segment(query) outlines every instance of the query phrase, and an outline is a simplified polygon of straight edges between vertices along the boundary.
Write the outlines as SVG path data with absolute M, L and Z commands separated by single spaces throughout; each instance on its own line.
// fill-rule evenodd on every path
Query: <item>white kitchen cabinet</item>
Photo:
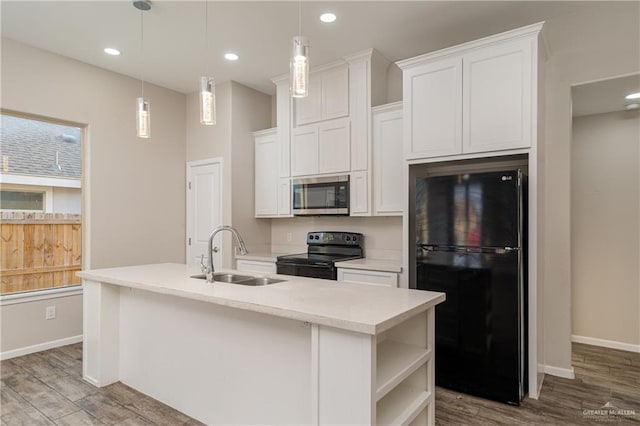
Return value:
M 537 68 L 537 42 L 542 23 L 522 28 L 398 62 L 398 66 L 403 70 L 404 128 L 404 156 L 408 160 L 502 152 L 529 148 L 532 144 L 532 136 L 535 132 L 535 116 L 538 110 L 533 106 L 537 99 L 537 75 L 533 70 Z
M 347 282 L 359 283 L 390 287 L 398 287 L 398 273 L 358 269 L 342 268 L 338 268 L 337 274 L 337 280 Z
M 373 211 L 373 215 L 394 215 L 401 216 L 404 210 L 403 201 L 403 167 L 405 167 L 402 148 L 403 144 L 403 119 L 402 102 L 395 103 L 372 108 L 373 134 Z
M 370 202 L 369 175 L 369 171 L 359 171 L 350 173 L 350 216 L 371 216 L 371 211 Z
M 328 66 L 322 69 L 310 73 L 309 80 L 309 93 L 307 97 L 303 98 L 297 98 L 294 100 L 295 110 L 295 125 L 299 126 L 311 123 L 347 116 L 349 113 L 349 69 L 346 64 L 342 63 L 341 64 Z
M 409 69 L 403 72 L 403 98 L 405 106 L 405 114 L 408 118 L 405 123 L 405 132 L 408 137 L 405 149 L 405 158 L 410 159 L 460 154 L 462 150 L 462 58 L 451 58 L 427 63 Z
M 257 132 L 254 132 L 255 160 L 255 217 L 269 217 L 278 215 L 278 188 L 279 180 L 277 163 L 278 164 L 279 149 L 277 129 L 273 128 Z
M 278 216 L 287 217 L 292 216 L 291 207 L 291 182 L 290 178 L 280 178 L 278 185 L 278 206 L 277 208 L 278 212 Z
M 269 274 L 273 274 L 277 273 L 277 268 L 275 262 L 271 262 L 251 260 L 246 260 L 238 259 L 236 267 L 237 271 L 242 272 L 254 273 Z
M 313 175 L 318 173 L 318 148 L 319 130 L 317 125 L 310 125 L 298 127 L 292 130 L 291 141 L 291 175 L 296 176 Z
M 292 130 L 291 149 L 291 176 L 300 176 L 335 173 L 348 172 L 350 167 L 350 123 L 348 118 L 342 118 L 298 127 Z
M 463 152 L 471 153 L 521 148 L 528 148 L 531 144 L 532 100 L 534 84 L 532 80 L 532 56 L 531 41 L 527 39 L 518 39 L 482 49 L 474 50 L 464 55 L 463 72 Z

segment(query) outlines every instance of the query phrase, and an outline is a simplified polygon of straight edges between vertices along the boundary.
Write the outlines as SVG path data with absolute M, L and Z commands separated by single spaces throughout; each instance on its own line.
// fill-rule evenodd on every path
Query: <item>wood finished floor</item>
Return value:
M 436 425 L 601 425 L 610 423 L 640 425 L 640 354 L 573 343 L 573 363 L 576 374 L 575 380 L 546 376 L 539 401 L 526 399 L 519 408 L 454 392 L 440 388 L 436 388 Z M 144 425 L 203 425 L 171 408 L 120 383 L 101 388 L 92 387 L 81 379 L 82 344 L 75 344 L 0 362 L 0 417 L 2 426 L 27 425 L 119 425 L 123 426 Z M 585 410 L 599 410 L 606 402 L 622 410 L 633 410 L 637 414 L 625 417 L 603 416 L 589 418 L 583 414 Z

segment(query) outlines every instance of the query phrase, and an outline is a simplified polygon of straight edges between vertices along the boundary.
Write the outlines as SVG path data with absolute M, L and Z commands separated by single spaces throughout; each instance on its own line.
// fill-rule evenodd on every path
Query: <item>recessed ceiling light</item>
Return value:
M 110 55 L 117 56 L 121 54 L 122 53 L 118 50 L 114 48 L 113 48 L 108 47 L 104 49 L 104 52 Z
M 324 13 L 320 16 L 320 20 L 323 22 L 328 23 L 334 22 L 336 20 L 336 16 L 334 13 L 326 12 L 328 13 Z
M 231 61 L 235 61 L 239 59 L 239 57 L 237 54 L 233 53 L 225 53 L 224 56 L 225 59 Z
M 636 99 L 640 99 L 640 92 L 636 92 L 638 93 L 633 93 L 626 96 L 625 99 L 630 100 Z
M 626 110 L 633 110 L 640 109 L 640 104 L 638 103 L 629 103 L 631 104 L 627 104 L 625 107 Z

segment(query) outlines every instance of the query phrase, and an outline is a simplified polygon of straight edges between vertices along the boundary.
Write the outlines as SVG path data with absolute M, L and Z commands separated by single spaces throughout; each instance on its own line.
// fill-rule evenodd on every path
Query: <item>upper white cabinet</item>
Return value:
M 350 165 L 350 147 L 349 143 L 350 129 L 350 122 L 348 118 L 343 118 L 294 128 L 292 132 L 291 145 L 291 176 L 302 176 L 333 173 L 348 172 Z
M 517 150 L 531 147 L 534 132 L 537 95 L 537 74 L 538 36 L 543 24 L 536 24 L 461 45 L 398 62 L 398 66 L 403 69 L 404 129 L 404 156 L 409 160 L 437 157 Z
M 307 97 L 303 98 L 296 98 L 294 101 L 295 117 L 295 127 L 320 121 L 347 116 L 349 113 L 349 69 L 347 64 L 341 63 L 342 64 L 329 66 L 323 69 L 312 72 L 309 77 L 309 93 Z
M 530 147 L 531 143 L 532 101 L 534 84 L 532 77 L 532 48 L 530 39 L 518 39 L 513 41 L 499 44 L 483 49 L 477 49 L 464 55 L 463 72 L 463 151 L 470 153 Z
M 255 217 L 268 217 L 278 215 L 278 186 L 279 182 L 278 169 L 276 166 L 278 162 L 279 151 L 277 129 L 273 128 L 254 133 L 255 161 Z
M 403 168 L 405 164 L 402 153 L 403 135 L 403 119 L 402 102 L 395 103 L 372 108 L 373 132 L 373 183 L 374 215 L 403 215 Z

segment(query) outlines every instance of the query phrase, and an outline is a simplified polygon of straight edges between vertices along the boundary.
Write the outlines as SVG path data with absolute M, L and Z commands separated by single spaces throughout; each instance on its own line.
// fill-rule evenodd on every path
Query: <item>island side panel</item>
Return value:
M 375 336 L 313 324 L 312 341 L 312 390 L 313 424 L 320 425 L 340 424 L 359 425 L 370 425 L 374 423 L 375 413 L 374 383 L 376 359 L 376 338 Z
M 121 294 L 121 322 L 120 361 L 122 382 L 207 424 L 311 424 L 310 372 L 311 368 L 311 326 L 303 322 L 140 290 L 123 288 Z
M 91 280 L 84 279 L 83 284 L 83 379 L 100 387 L 119 381 L 119 345 L 120 287 Z

